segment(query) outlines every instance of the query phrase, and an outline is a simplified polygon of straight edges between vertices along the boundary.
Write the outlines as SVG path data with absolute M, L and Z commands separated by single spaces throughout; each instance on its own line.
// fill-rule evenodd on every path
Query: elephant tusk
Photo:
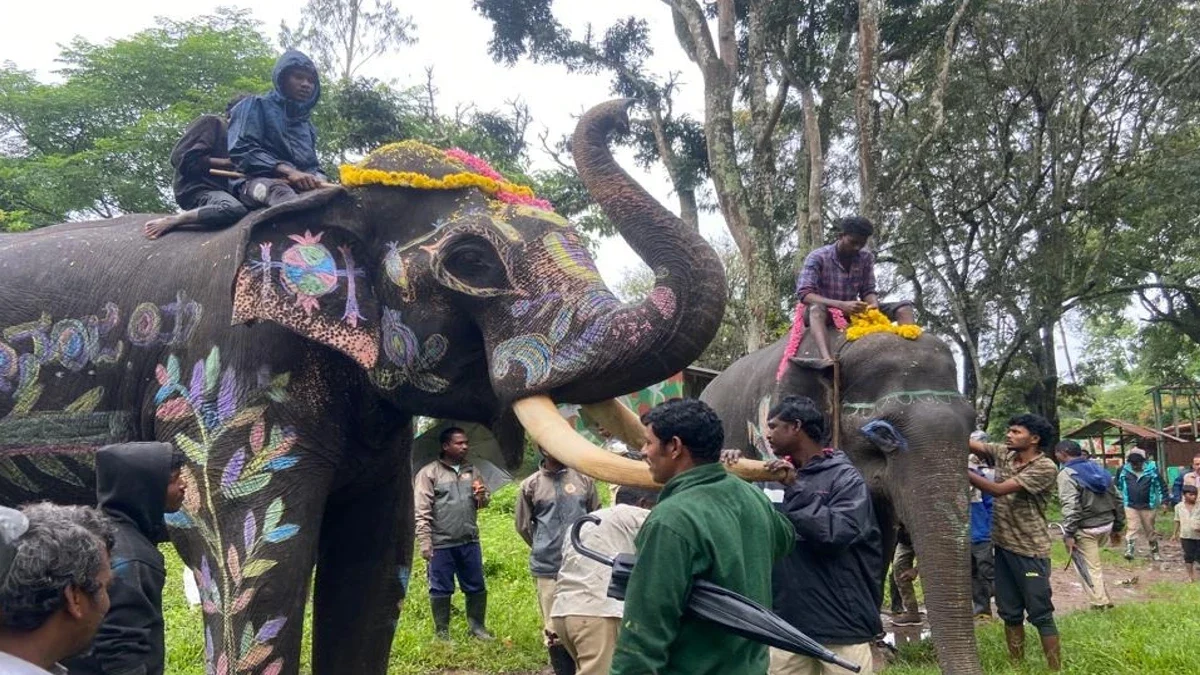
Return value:
M 640 450 L 646 441 L 646 433 L 639 417 L 630 409 L 615 399 L 609 399 L 598 403 L 586 404 L 580 406 L 587 416 L 601 425 L 622 441 L 632 450 Z
M 579 434 L 559 413 L 553 401 L 545 396 L 534 396 L 516 401 L 513 405 L 514 413 L 534 441 L 561 463 L 597 480 L 619 485 L 646 488 L 662 487 L 653 480 L 645 463 L 625 458 L 596 446 Z M 756 460 L 740 459 L 727 470 L 748 481 L 764 481 L 781 480 L 787 471 L 768 471 L 764 463 Z M 606 407 L 610 404 L 598 404 Z

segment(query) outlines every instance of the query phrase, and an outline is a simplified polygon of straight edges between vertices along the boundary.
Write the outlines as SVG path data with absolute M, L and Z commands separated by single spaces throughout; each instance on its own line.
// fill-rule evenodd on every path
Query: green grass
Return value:
M 1167 584 L 1154 586 L 1151 601 L 1126 604 L 1106 612 L 1080 611 L 1058 618 L 1064 664 L 1063 672 L 1093 675 L 1141 673 L 1145 674 L 1190 673 L 1200 671 L 1200 653 L 1195 644 L 1200 628 L 1200 584 Z M 1001 623 L 995 622 L 978 629 L 980 654 L 985 672 L 998 674 L 1046 672 L 1036 632 L 1027 625 L 1026 662 L 1022 668 L 1013 668 L 1008 664 Z M 939 673 L 931 643 L 903 646 L 898 662 L 886 671 L 893 675 L 935 675 Z
M 456 595 L 451 644 L 433 641 L 424 562 L 417 556 L 398 631 L 392 646 L 389 672 L 406 674 L 433 673 L 448 670 L 488 673 L 525 673 L 539 671 L 546 664 L 534 583 L 527 570 L 528 548 L 516 533 L 513 525 L 516 491 L 515 484 L 497 492 L 490 507 L 480 512 L 479 519 L 489 593 L 488 625 L 498 638 L 495 642 L 481 642 L 467 637 L 461 594 Z M 1177 673 L 1200 672 L 1200 650 L 1195 647 L 1200 625 L 1200 586 L 1179 583 L 1154 586 L 1150 602 L 1123 605 L 1108 613 L 1078 612 L 1059 618 L 1067 673 Z M 168 583 L 163 595 L 167 629 L 167 670 L 174 675 L 203 675 L 203 627 L 200 609 L 187 606 L 181 584 L 183 565 L 170 547 L 164 547 L 168 568 Z M 996 624 L 979 627 L 981 657 L 986 673 L 1042 673 L 1042 658 L 1035 633 L 1028 631 L 1026 669 L 1014 670 L 1006 664 L 1002 627 Z M 931 644 L 903 646 L 899 661 L 887 670 L 896 675 L 933 675 L 938 673 Z M 311 646 L 306 629 L 300 672 L 310 673 L 309 657 Z M 1058 572 L 1067 560 L 1064 548 L 1057 542 L 1051 556 Z M 1117 561 L 1120 554 L 1105 550 L 1103 555 L 1108 563 Z M 1169 518 L 1160 516 L 1159 528 L 1169 527 Z M 602 500 L 609 501 L 607 488 L 601 485 Z

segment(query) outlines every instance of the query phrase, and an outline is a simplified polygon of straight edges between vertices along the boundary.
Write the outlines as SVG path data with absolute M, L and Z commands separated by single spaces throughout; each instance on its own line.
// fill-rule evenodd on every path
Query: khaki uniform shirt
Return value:
M 1175 513 L 1174 518 L 1175 522 L 1179 523 L 1180 529 L 1179 535 L 1181 539 L 1195 539 L 1200 540 L 1200 502 L 1194 504 L 1189 507 L 1185 502 L 1181 502 L 1175 506 Z
M 992 539 L 995 546 L 1023 556 L 1038 558 L 1050 558 L 1051 540 L 1045 512 L 1056 485 L 1058 470 L 1054 462 L 1043 454 L 1026 464 L 1016 465 L 1017 455 L 1002 444 L 988 444 L 995 459 L 997 475 L 996 482 L 1002 483 L 1012 478 L 1022 487 L 1016 492 L 996 497 L 994 501 Z
M 623 602 L 606 596 L 610 584 L 612 568 L 585 557 L 576 550 L 567 536 L 562 543 L 562 560 L 557 579 L 557 589 L 551 613 L 552 618 L 571 616 L 604 617 L 620 618 L 623 614 Z M 650 511 L 635 506 L 620 504 L 615 506 L 598 510 L 592 514 L 602 519 L 599 525 L 584 525 L 579 538 L 584 546 L 610 557 L 623 553 L 634 553 L 636 536 Z

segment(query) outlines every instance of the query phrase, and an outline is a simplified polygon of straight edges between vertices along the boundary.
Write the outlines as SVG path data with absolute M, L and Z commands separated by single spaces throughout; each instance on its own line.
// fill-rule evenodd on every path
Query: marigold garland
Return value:
M 355 187 L 370 185 L 379 185 L 430 190 L 447 190 L 474 187 L 488 195 L 507 203 L 526 205 L 552 212 L 553 207 L 548 201 L 536 197 L 530 187 L 508 182 L 484 160 L 461 149 L 455 148 L 444 152 L 447 159 L 454 160 L 466 167 L 468 171 L 449 174 L 439 179 L 422 173 L 407 171 L 387 171 L 354 165 L 342 165 L 340 171 L 341 183 L 346 186 Z
M 923 333 L 923 329 L 916 325 L 900 325 L 894 324 L 878 308 L 870 308 L 865 311 L 851 316 L 850 325 L 845 331 L 846 339 L 850 341 L 855 341 L 866 335 L 882 332 L 889 332 L 910 340 L 915 340 Z

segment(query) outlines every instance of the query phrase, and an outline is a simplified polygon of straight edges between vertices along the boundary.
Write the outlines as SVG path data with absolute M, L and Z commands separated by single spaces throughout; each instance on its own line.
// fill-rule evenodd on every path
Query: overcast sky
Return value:
M 568 74 L 562 66 L 521 62 L 511 69 L 494 63 L 486 51 L 492 25 L 473 10 L 471 0 L 439 0 L 435 2 L 394 1 L 395 6 L 415 20 L 417 43 L 371 61 L 360 74 L 391 81 L 402 87 L 423 84 L 425 68 L 432 65 L 442 111 L 451 111 L 456 104 L 473 104 L 482 109 L 502 108 L 508 100 L 519 98 L 528 104 L 533 120 L 529 132 L 530 157 L 535 168 L 549 168 L 550 161 L 540 150 L 539 133 L 548 129 L 551 139 L 570 132 L 580 111 L 612 97 L 606 77 Z M 249 2 L 202 0 L 168 3 L 159 0 L 53 1 L 46 3 L 7 1 L 0 27 L 0 62 L 13 61 L 19 68 L 36 70 L 42 79 L 53 79 L 59 46 L 78 35 L 96 43 L 119 38 L 151 26 L 156 16 L 183 19 L 211 13 L 218 7 L 249 7 L 266 35 L 275 42 L 281 20 L 295 25 L 302 0 L 256 0 Z M 656 73 L 683 72 L 678 108 L 703 120 L 701 78 L 696 66 L 687 59 L 675 38 L 667 5 L 649 0 L 559 0 L 554 4 L 564 24 L 580 35 L 590 20 L 599 33 L 618 19 L 637 14 L 651 24 L 652 68 Z M 636 265 L 636 257 L 622 240 L 604 241 L 599 252 L 599 267 L 610 287 L 620 279 L 626 268 Z M 665 206 L 679 213 L 664 170 L 658 168 L 647 174 L 633 165 L 629 152 L 618 152 L 618 158 Z M 726 236 L 723 222 L 713 214 L 702 215 L 702 230 L 709 238 Z

